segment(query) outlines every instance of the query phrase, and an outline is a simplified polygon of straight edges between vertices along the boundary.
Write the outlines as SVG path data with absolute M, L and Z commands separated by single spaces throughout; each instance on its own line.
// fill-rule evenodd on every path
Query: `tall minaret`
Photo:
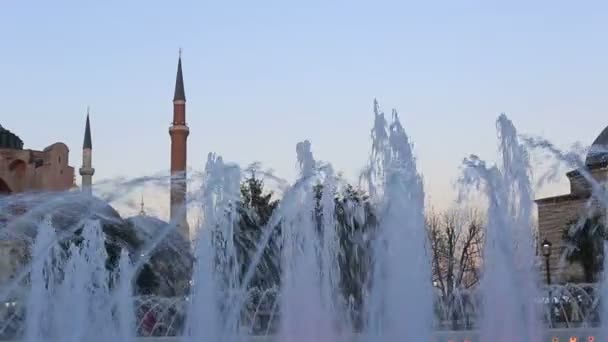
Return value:
M 92 166 L 92 143 L 90 125 L 89 114 L 89 110 L 87 107 L 87 114 L 85 132 L 83 145 L 83 149 L 82 166 L 79 171 L 82 178 L 82 191 L 87 194 L 92 195 L 92 177 L 94 174 L 95 170 Z
M 189 229 L 186 218 L 186 194 L 187 190 L 186 177 L 187 151 L 187 138 L 189 134 L 189 129 L 186 124 L 185 111 L 186 102 L 182 72 L 181 53 L 180 48 L 173 104 L 173 121 L 169 131 L 171 139 L 171 179 L 170 202 L 170 212 L 171 222 L 175 223 L 179 232 L 189 241 Z

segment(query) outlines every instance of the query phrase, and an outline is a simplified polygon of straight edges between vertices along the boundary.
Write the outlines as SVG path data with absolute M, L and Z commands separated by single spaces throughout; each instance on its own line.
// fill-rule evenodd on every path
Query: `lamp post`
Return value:
M 550 264 L 549 260 L 552 250 L 551 251 L 552 243 L 545 238 L 541 245 L 542 249 L 542 253 L 545 258 L 546 275 L 546 279 L 548 287 L 549 313 L 550 311 L 548 319 L 550 327 L 553 327 L 552 311 L 553 307 L 553 300 L 551 290 L 550 288 L 551 282 Z
M 545 258 L 546 276 L 547 285 L 551 285 L 551 274 L 549 258 L 551 255 L 552 249 L 551 251 L 552 244 L 546 238 L 542 243 L 542 253 Z

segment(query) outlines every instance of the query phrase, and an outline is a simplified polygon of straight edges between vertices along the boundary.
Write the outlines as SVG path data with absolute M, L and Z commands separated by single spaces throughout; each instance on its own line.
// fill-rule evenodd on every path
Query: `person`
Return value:
M 152 309 L 146 308 L 146 309 L 143 320 L 143 329 L 146 336 L 150 336 L 153 334 L 157 321 L 154 313 Z

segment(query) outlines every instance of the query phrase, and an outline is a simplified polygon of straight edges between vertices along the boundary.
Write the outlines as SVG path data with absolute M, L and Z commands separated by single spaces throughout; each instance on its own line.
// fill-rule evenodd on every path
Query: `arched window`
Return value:
M 26 164 L 23 160 L 17 159 L 16 159 L 9 164 L 9 171 L 12 172 L 16 173 L 18 177 L 20 177 L 24 175 L 26 170 Z

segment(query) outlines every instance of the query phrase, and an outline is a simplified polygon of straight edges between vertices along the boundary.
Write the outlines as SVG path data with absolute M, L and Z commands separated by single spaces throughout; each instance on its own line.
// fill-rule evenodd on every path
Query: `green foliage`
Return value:
M 338 237 L 340 245 L 340 253 L 338 259 L 340 270 L 340 286 L 343 298 L 347 299 L 353 310 L 351 319 L 357 329 L 363 326 L 363 316 L 364 296 L 370 283 L 368 277 L 371 273 L 372 263 L 372 237 L 377 226 L 377 220 L 367 195 L 362 191 L 348 185 L 336 198 L 336 220 L 338 224 Z M 363 212 L 362 220 L 355 218 L 349 208 L 353 207 L 362 208 Z
M 273 288 L 278 289 L 281 275 L 280 270 L 280 224 L 269 226 L 269 222 L 279 204 L 278 200 L 273 200 L 273 193 L 264 191 L 264 182 L 253 174 L 242 183 L 240 189 L 240 197 L 234 204 L 230 203 L 228 208 L 224 208 L 228 222 L 233 222 L 233 226 L 216 226 L 212 236 L 215 247 L 215 266 L 219 276 L 225 287 L 232 286 L 243 287 L 250 292 L 246 310 L 257 310 L 262 299 L 259 295 L 265 291 Z M 264 330 L 270 325 L 269 318 L 261 313 L 257 317 L 260 330 Z M 260 260 L 253 260 L 259 253 L 259 248 L 262 248 Z M 225 307 L 221 309 L 227 313 L 235 308 Z M 265 300 L 273 302 L 275 298 L 266 297 Z M 236 217 L 230 217 L 236 213 Z
M 279 288 L 281 279 L 281 225 L 268 226 L 269 221 L 279 204 L 279 200 L 273 200 L 273 193 L 264 191 L 264 182 L 253 174 L 241 184 L 241 197 L 238 206 L 239 219 L 238 228 L 233 239 L 237 257 L 239 281 L 243 281 L 244 276 L 251 266 L 253 257 L 261 245 L 264 249 L 261 260 L 257 265 L 253 277 L 247 287 L 260 289 Z M 376 221 L 369 199 L 363 192 L 349 185 L 334 195 L 336 231 L 339 245 L 338 263 L 339 269 L 338 281 L 343 299 L 351 305 L 353 313 L 352 322 L 357 326 L 361 326 L 363 319 L 361 314 L 371 265 L 371 238 Z M 320 201 L 323 193 L 323 186 L 318 184 L 315 188 L 316 209 L 313 214 L 317 223 L 317 233 L 322 234 L 323 215 Z M 268 243 L 263 245 L 262 239 L 267 232 L 263 229 L 272 229 Z M 359 208 L 358 212 L 352 208 Z
M 274 287 L 278 287 L 280 280 L 280 224 L 273 227 L 266 227 L 280 201 L 272 199 L 274 193 L 270 192 L 264 193 L 264 182 L 252 174 L 250 178 L 246 179 L 241 186 L 241 199 L 238 207 L 239 219 L 237 233 L 234 238 L 239 266 L 239 280 L 242 281 L 249 268 L 258 249 L 263 243 L 262 239 L 266 236 L 265 229 L 271 229 L 270 237 L 267 243 L 263 246 L 264 250 L 253 277 L 248 285 L 248 288 L 268 289 Z
M 582 266 L 584 275 L 584 281 L 590 283 L 597 280 L 597 276 L 602 269 L 603 252 L 603 244 L 607 237 L 607 234 L 603 216 L 596 214 L 584 219 L 578 219 L 570 222 L 563 232 L 563 240 L 567 246 L 566 257 L 569 262 L 573 263 L 577 263 Z
M 335 216 L 337 238 L 339 243 L 338 264 L 339 269 L 338 282 L 343 300 L 348 303 L 352 310 L 350 318 L 356 329 L 362 327 L 364 298 L 369 282 L 368 277 L 371 273 L 372 261 L 372 236 L 377 225 L 377 221 L 367 195 L 362 191 L 348 184 L 338 193 L 334 194 Z M 316 207 L 316 219 L 318 232 L 322 233 L 322 225 L 323 219 L 322 208 L 320 203 L 324 190 L 322 185 L 317 185 L 315 189 Z

